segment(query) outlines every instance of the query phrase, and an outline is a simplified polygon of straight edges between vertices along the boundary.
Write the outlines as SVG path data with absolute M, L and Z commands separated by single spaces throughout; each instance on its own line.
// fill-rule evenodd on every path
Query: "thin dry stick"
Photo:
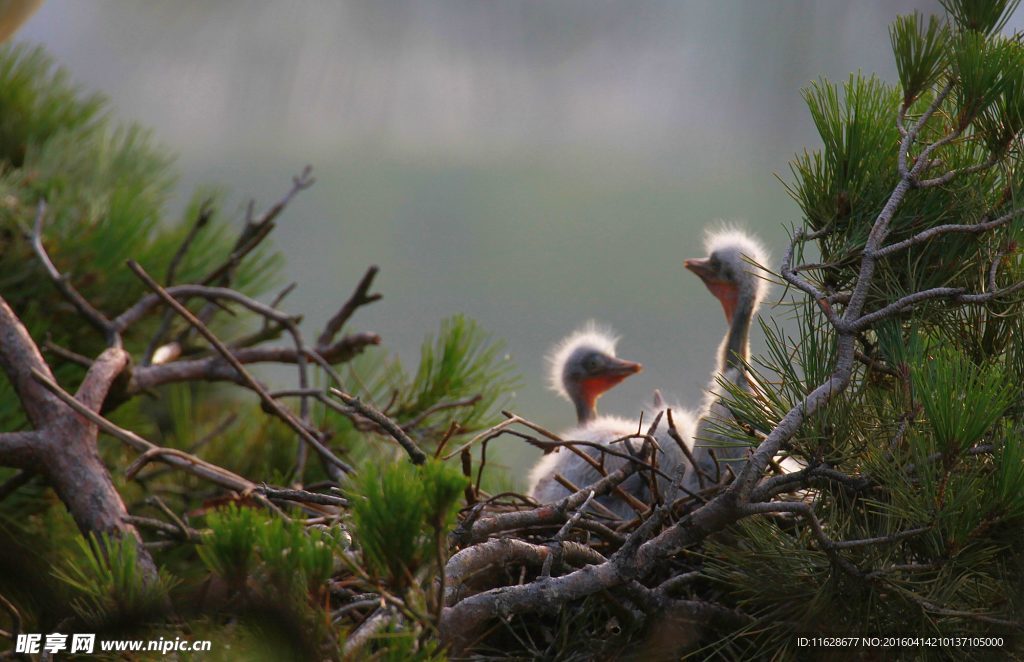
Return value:
M 2 607 L 9 613 L 11 620 L 11 631 L 3 634 L 9 638 L 15 639 L 22 629 L 22 618 L 20 613 L 13 603 L 9 601 L 6 597 L 0 594 L 0 607 Z
M 705 488 L 706 475 L 697 462 L 688 444 L 683 440 L 676 427 L 673 416 L 672 409 L 667 409 L 668 433 L 684 455 L 695 473 L 697 477 L 699 490 L 703 491 Z
M 33 249 L 50 278 L 65 298 L 69 300 L 82 316 L 103 334 L 109 347 L 121 347 L 121 340 L 119 332 L 108 318 L 88 302 L 56 267 L 47 252 L 42 242 L 42 229 L 47 206 L 45 200 L 39 200 L 31 238 L 31 242 Z
M 468 529 L 469 540 L 478 542 L 493 534 L 514 529 L 556 523 L 564 520 L 567 514 L 575 509 L 593 492 L 597 497 L 609 492 L 617 485 L 634 473 L 637 469 L 636 465 L 627 462 L 617 470 L 581 490 L 577 490 L 557 503 L 542 505 L 531 510 L 500 513 L 474 521 L 465 521 L 460 525 L 460 529 Z M 591 505 L 596 508 L 602 507 L 598 501 Z M 456 537 L 462 535 L 456 532 Z
M 256 492 L 264 495 L 272 499 L 276 499 L 288 501 L 345 507 L 348 505 L 348 500 L 344 498 L 302 490 L 284 489 L 272 488 L 264 484 L 256 488 Z
M 125 521 L 137 527 L 143 527 L 158 531 L 185 542 L 198 543 L 202 542 L 202 533 L 183 524 L 179 525 L 178 522 L 171 524 L 152 518 L 129 515 L 124 518 Z
M 371 420 L 398 442 L 409 455 L 412 462 L 417 465 L 422 464 L 426 461 L 427 456 L 396 422 L 371 406 L 363 402 L 358 398 L 332 387 L 329 391 L 361 415 Z
M 312 186 L 315 182 L 315 178 L 311 177 L 312 170 L 311 166 L 306 166 L 299 176 L 293 178 L 292 186 L 285 196 L 279 200 L 258 219 L 249 219 L 232 252 L 224 262 L 205 277 L 201 282 L 206 285 L 216 282 L 223 282 L 224 277 L 229 277 L 244 258 L 261 243 L 274 227 L 273 223 L 276 219 L 298 193 Z
M 377 266 L 371 266 L 367 270 L 351 296 L 333 317 L 327 323 L 316 344 L 321 347 L 329 345 L 340 330 L 351 317 L 357 308 L 370 304 L 381 299 L 382 295 L 378 293 L 369 294 L 369 290 L 375 277 L 379 270 Z
M 169 263 L 164 280 L 165 286 L 170 286 L 174 283 L 180 263 L 187 254 L 199 232 L 207 225 L 213 214 L 213 200 L 207 199 L 202 204 L 196 219 L 192 226 Z M 141 364 L 145 366 L 151 364 L 154 355 L 161 344 L 170 328 L 174 318 L 174 311 L 166 311 L 157 330 L 151 338 L 143 355 Z

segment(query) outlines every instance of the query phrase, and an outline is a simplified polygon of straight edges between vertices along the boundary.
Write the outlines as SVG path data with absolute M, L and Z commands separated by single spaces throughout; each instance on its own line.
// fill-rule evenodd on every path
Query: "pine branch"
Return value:
M 370 266 L 366 272 L 353 293 L 334 316 L 328 321 L 317 341 L 319 347 L 329 346 L 337 334 L 358 308 L 372 303 L 381 299 L 382 295 L 377 293 L 369 294 L 369 290 L 375 277 L 379 270 L 377 266 Z
M 148 441 L 137 434 L 119 427 L 90 409 L 74 397 L 68 394 L 49 377 L 38 371 L 34 371 L 34 376 L 39 383 L 62 402 L 102 431 L 141 453 L 140 458 L 146 461 L 158 460 L 226 488 L 243 492 L 251 492 L 256 488 L 255 484 L 223 468 L 204 461 L 191 454 L 176 449 L 160 447 Z
M 296 431 L 302 439 L 316 450 L 324 460 L 346 474 L 354 470 L 339 459 L 299 420 L 289 411 L 272 398 L 264 387 L 251 376 L 231 351 L 194 315 L 148 275 L 142 267 L 133 261 L 129 261 L 129 266 L 135 274 L 167 304 L 179 314 L 203 336 L 238 373 L 249 388 L 257 393 L 264 404 L 277 416 Z M 241 301 L 248 299 L 234 292 L 229 298 Z
M 358 414 L 372 421 L 399 443 L 408 454 L 413 464 L 420 465 L 426 461 L 427 456 L 396 422 L 371 406 L 363 402 L 358 398 L 350 395 L 336 388 L 331 388 L 330 392 Z
M 79 293 L 65 276 L 60 273 L 50 258 L 42 242 L 42 229 L 47 206 L 45 201 L 41 199 L 38 204 L 37 211 L 31 235 L 31 242 L 33 249 L 51 280 L 62 294 L 88 322 L 103 334 L 108 346 L 121 348 L 122 344 L 119 329 L 104 315 L 94 307 Z
M 946 224 L 933 227 L 919 233 L 907 239 L 883 247 L 873 253 L 876 258 L 882 258 L 915 245 L 923 243 L 938 236 L 952 233 L 971 234 L 983 233 L 1002 226 L 1024 213 L 1024 208 L 1017 208 L 995 219 L 972 224 Z
M 201 285 L 225 284 L 229 283 L 234 272 L 243 259 L 261 243 L 274 228 L 274 222 L 299 193 L 311 187 L 317 181 L 311 176 L 312 170 L 311 166 L 306 166 L 300 174 L 293 178 L 292 186 L 286 194 L 269 208 L 258 218 L 252 218 L 250 214 L 232 252 L 222 264 L 215 268 L 201 280 Z

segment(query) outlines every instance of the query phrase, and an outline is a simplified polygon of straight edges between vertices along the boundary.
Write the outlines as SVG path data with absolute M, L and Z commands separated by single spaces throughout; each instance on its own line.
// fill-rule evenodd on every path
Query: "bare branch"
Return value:
M 216 287 L 186 284 L 162 288 L 168 295 L 176 299 L 186 299 L 194 297 L 200 297 L 211 301 L 221 299 L 239 304 L 257 314 L 283 324 L 296 321 L 296 318 L 257 301 L 235 290 L 223 287 Z M 146 315 L 164 299 L 158 294 L 149 294 L 141 299 L 135 304 L 113 320 L 114 325 L 118 331 L 123 331 Z
M 127 394 L 131 395 L 159 385 L 187 381 L 230 381 L 245 386 L 249 385 L 240 374 L 219 355 L 199 359 L 181 360 L 159 365 L 137 367 L 132 370 L 131 379 L 127 388 Z M 344 363 L 360 353 L 367 347 L 381 344 L 380 336 L 372 333 L 360 333 L 346 336 L 318 355 L 330 364 Z M 247 365 L 257 363 L 296 363 L 300 355 L 297 350 L 287 347 L 274 348 L 262 347 L 251 347 L 231 351 L 240 363 Z M 314 395 L 314 391 L 302 392 L 308 395 Z
M 835 564 L 853 577 L 860 577 L 864 574 L 854 565 L 839 554 L 837 544 L 826 535 L 819 519 L 811 506 L 803 502 L 772 502 L 770 503 L 753 503 L 742 506 L 740 512 L 745 515 L 780 513 L 792 513 L 801 515 L 811 526 L 812 532 L 822 550 L 826 552 Z
M 345 473 L 352 473 L 352 468 L 338 458 L 288 410 L 271 397 L 264 387 L 252 377 L 234 355 L 201 321 L 151 278 L 137 262 L 129 261 L 129 267 L 151 289 L 200 333 L 242 377 L 248 387 L 259 395 L 264 404 L 274 413 L 289 425 L 326 460 Z
M 919 180 L 915 183 L 917 188 L 927 188 L 945 185 L 954 179 L 961 176 L 978 173 L 991 168 L 1002 159 L 1001 154 L 993 153 L 988 160 L 982 163 L 949 171 L 942 175 L 934 178 Z
M 0 465 L 19 468 L 28 470 L 36 468 L 40 462 L 38 455 L 40 442 L 38 435 L 35 431 L 19 431 L 17 432 L 0 433 Z M 31 471 L 27 475 L 31 477 Z
M 324 347 L 329 345 L 337 334 L 358 308 L 372 303 L 381 299 L 382 295 L 378 293 L 369 294 L 369 290 L 375 277 L 379 270 L 377 266 L 371 266 L 367 270 L 353 293 L 340 309 L 327 323 L 317 342 L 317 347 Z
M 201 205 L 197 216 L 189 231 L 181 243 L 168 265 L 164 281 L 165 285 L 169 286 L 174 283 L 179 265 L 186 255 L 199 232 L 208 225 L 214 211 L 213 202 L 211 199 L 206 199 Z
M 872 484 L 868 478 L 849 475 L 825 466 L 818 465 L 787 473 L 762 480 L 750 493 L 750 501 L 755 502 L 766 501 L 780 494 L 807 488 L 818 484 L 820 480 L 830 481 L 842 485 L 855 492 L 865 489 Z
M 1024 628 L 1024 622 L 1004 619 L 973 611 L 949 609 L 936 604 L 911 591 L 891 582 L 887 582 L 887 586 L 897 591 L 917 604 L 930 613 L 946 616 L 955 617 L 1019 629 Z
M 108 345 L 112 347 L 121 347 L 121 340 L 118 329 L 113 325 L 109 319 L 88 302 L 56 267 L 50 258 L 42 242 L 42 230 L 46 209 L 46 204 L 44 200 L 40 200 L 38 206 L 31 237 L 31 243 L 34 251 L 50 278 L 61 293 L 89 323 L 103 333 Z
M 595 496 L 595 492 L 591 490 L 588 494 L 585 500 L 574 513 L 557 532 L 552 540 L 548 545 L 554 552 L 544 560 L 541 572 L 542 576 L 550 576 L 553 568 L 557 571 L 560 570 L 565 539 L 569 534 L 574 526 L 578 523 L 583 516 L 586 509 Z M 603 562 L 606 559 L 602 558 L 599 562 Z
M 1024 208 L 1017 208 L 995 219 L 972 224 L 949 224 L 932 227 L 904 240 L 883 247 L 874 252 L 874 258 L 880 258 L 885 257 L 938 236 L 951 233 L 974 234 L 982 233 L 1002 226 L 1024 213 Z
M 306 503 L 344 507 L 348 506 L 348 500 L 340 497 L 322 494 L 303 490 L 281 489 L 268 487 L 264 484 L 256 488 L 256 492 L 265 496 L 273 500 L 292 501 Z
M 83 405 L 94 411 L 99 411 L 106 399 L 109 390 L 114 381 L 127 366 L 130 361 L 130 357 L 127 352 L 120 348 L 112 347 L 104 351 L 93 363 L 87 372 L 75 396 Z
M 796 233 L 790 242 L 784 255 L 780 272 L 784 280 L 798 289 L 811 296 L 815 302 L 828 302 L 829 296 L 798 274 L 796 269 L 791 266 L 796 243 L 805 239 L 801 233 Z M 837 329 L 842 323 L 830 305 L 821 305 L 822 310 L 831 324 Z
M 76 364 L 86 368 L 90 368 L 94 360 L 60 346 L 47 339 L 43 344 L 43 349 L 56 355 L 62 359 Z
M 924 126 L 945 100 L 953 89 L 955 81 L 951 79 L 936 96 L 934 100 L 909 130 L 903 130 L 901 121 L 901 132 L 903 136 L 898 153 L 898 173 L 902 179 L 909 179 L 911 175 L 907 168 L 907 159 L 910 148 L 916 140 Z M 919 159 L 916 166 L 927 160 L 930 153 Z M 899 119 L 905 118 L 905 111 L 901 111 Z
M 493 565 L 505 566 L 512 563 L 525 563 L 536 566 L 542 566 L 552 557 L 552 547 L 537 545 L 513 538 L 497 538 L 465 549 L 453 555 L 446 566 L 446 574 L 449 581 L 444 599 L 445 605 L 453 605 L 459 602 L 465 595 L 464 585 L 470 577 Z M 588 547 L 576 543 L 563 541 L 558 543 L 564 559 L 575 565 L 601 564 L 607 561 L 602 555 Z
M 207 199 L 202 204 L 196 219 L 169 263 L 164 280 L 165 286 L 171 286 L 176 278 L 178 266 L 187 253 L 199 232 L 207 225 L 213 213 L 213 207 L 212 200 Z M 154 355 L 166 336 L 175 317 L 173 311 L 166 311 L 157 330 L 148 344 L 141 361 L 142 365 L 150 365 Z
M 865 330 L 878 321 L 891 317 L 922 302 L 937 299 L 946 299 L 954 303 L 965 304 L 976 304 L 985 303 L 1008 295 L 1024 289 L 1024 280 L 1011 285 L 991 291 L 982 293 L 968 293 L 964 288 L 940 287 L 911 293 L 879 309 L 854 320 L 847 326 L 851 330 L 857 332 Z
M 458 529 L 454 534 L 456 538 L 467 537 L 472 542 L 478 542 L 496 533 L 535 526 L 555 524 L 565 520 L 568 513 L 579 508 L 592 492 L 597 497 L 608 493 L 636 471 L 637 467 L 631 463 L 626 463 L 620 468 L 586 487 L 573 493 L 554 504 L 546 504 L 531 510 L 495 514 L 472 523 L 468 531 L 463 535 Z
M 393 619 L 399 617 L 394 607 L 385 607 L 381 606 L 353 631 L 346 639 L 341 651 L 342 659 L 354 659 L 357 653 L 382 629 Z
M 701 468 L 695 458 L 690 448 L 679 434 L 675 424 L 671 408 L 667 409 L 668 433 L 672 439 L 677 445 L 689 463 L 691 468 L 696 474 L 698 481 L 699 490 L 705 489 L 705 482 L 708 477 Z M 673 481 L 678 481 L 680 477 L 673 477 Z
M 312 167 L 306 166 L 299 176 L 293 178 L 292 186 L 282 199 L 278 201 L 268 209 L 257 219 L 248 219 L 246 225 L 237 242 L 233 251 L 224 262 L 209 273 L 201 282 L 204 285 L 227 282 L 244 257 L 257 247 L 273 229 L 275 220 L 284 210 L 297 194 L 313 185 L 316 179 L 311 176 Z
M 161 532 L 183 542 L 196 543 L 202 542 L 202 532 L 183 525 L 176 524 L 171 524 L 152 518 L 128 515 L 130 516 L 125 517 L 125 521 L 139 527 L 147 528 Z
M 409 455 L 413 464 L 422 464 L 426 461 L 427 456 L 396 422 L 371 406 L 363 402 L 358 398 L 332 387 L 330 392 L 359 414 L 372 421 L 379 426 L 401 445 Z

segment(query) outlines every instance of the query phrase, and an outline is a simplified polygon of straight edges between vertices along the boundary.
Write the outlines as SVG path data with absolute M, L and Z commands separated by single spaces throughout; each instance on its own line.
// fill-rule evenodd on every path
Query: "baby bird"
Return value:
M 716 421 L 727 421 L 733 416 L 724 401 L 726 394 L 718 382 L 723 381 L 747 390 L 751 388 L 743 366 L 749 361 L 749 333 L 753 317 L 767 293 L 768 285 L 757 265 L 765 265 L 768 259 L 765 251 L 755 239 L 738 230 L 727 230 L 709 235 L 706 244 L 709 257 L 685 260 L 685 267 L 702 279 L 707 288 L 721 303 L 728 325 L 728 329 L 719 348 L 701 419 L 696 429 L 694 456 L 706 475 L 715 476 L 715 462 L 708 450 L 713 450 L 719 461 L 728 462 L 745 457 L 747 448 L 713 431 Z M 692 491 L 698 489 L 698 481 L 695 472 L 689 472 L 683 485 Z
M 591 321 L 558 344 L 548 356 L 550 387 L 558 394 L 574 404 L 578 426 L 567 431 L 561 437 L 568 441 L 588 441 L 605 444 L 636 432 L 636 423 L 623 418 L 596 415 L 596 401 L 602 394 L 628 377 L 641 371 L 641 364 L 617 358 L 615 352 L 617 338 Z M 600 475 L 590 464 L 569 449 L 562 448 L 541 458 L 531 471 L 529 494 L 539 502 L 548 503 L 558 501 L 571 493 L 553 477 L 559 474 L 576 486 L 583 487 L 599 479 Z M 633 511 L 621 499 L 605 496 L 597 500 L 624 517 L 631 517 Z M 618 468 L 626 460 L 610 456 L 605 459 L 605 466 L 609 472 Z M 580 446 L 579 450 L 595 458 L 599 458 L 599 449 Z M 627 453 L 626 446 L 619 444 L 614 450 Z M 639 443 L 633 442 L 635 451 L 639 451 Z
M 582 426 L 596 418 L 596 402 L 601 395 L 628 377 L 643 370 L 641 364 L 617 358 L 615 354 L 617 339 L 609 330 L 601 328 L 595 322 L 591 321 L 560 342 L 548 355 L 550 388 L 574 405 L 577 416 L 577 423 Z

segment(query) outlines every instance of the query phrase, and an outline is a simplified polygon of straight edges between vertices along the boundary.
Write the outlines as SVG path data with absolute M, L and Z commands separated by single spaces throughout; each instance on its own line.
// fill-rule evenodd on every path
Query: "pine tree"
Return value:
M 486 530 L 569 520 L 557 534 L 541 533 L 524 548 L 503 551 L 506 561 L 528 563 L 534 545 L 565 547 L 582 535 L 601 538 L 603 557 L 575 563 L 557 575 L 540 572 L 525 583 L 480 591 L 454 604 L 444 621 L 455 644 L 472 651 L 514 640 L 539 654 L 571 658 L 627 650 L 654 659 L 688 654 L 736 659 L 816 659 L 836 649 L 801 647 L 798 637 L 906 635 L 921 637 L 980 637 L 994 643 L 903 643 L 887 650 L 857 640 L 840 655 L 903 655 L 913 659 L 980 658 L 1020 651 L 1024 482 L 1024 424 L 1021 394 L 1024 342 L 1021 138 L 1024 121 L 1024 50 L 1019 35 L 1002 35 L 1016 0 L 944 0 L 945 16 L 902 15 L 890 28 L 899 84 L 857 73 L 840 83 L 815 81 L 803 93 L 823 146 L 796 155 L 788 188 L 802 213 L 778 274 L 782 303 L 760 323 L 768 348 L 747 365 L 751 389 L 722 382 L 729 417 L 714 421 L 722 443 L 749 447 L 748 461 L 732 465 L 736 475 L 702 494 L 655 506 L 623 541 L 591 529 L 572 538 L 569 517 L 584 503 L 587 488 L 556 505 L 560 515 L 537 512 L 487 521 Z M 480 542 L 455 556 L 461 570 L 493 562 L 493 544 Z M 503 636 L 481 634 L 497 618 L 506 623 Z M 583 651 L 561 648 L 567 642 L 588 642 Z
M 13 45 L 0 50 L 0 362 L 8 378 L 0 381 L 0 604 L 4 631 L 46 632 L 74 630 L 171 637 L 189 633 L 256 656 L 337 658 L 369 646 L 384 655 L 434 657 L 440 654 L 435 634 L 443 589 L 431 580 L 447 560 L 446 538 L 467 483 L 459 465 L 426 459 L 427 452 L 493 425 L 517 380 L 500 346 L 473 321 L 455 314 L 423 343 L 419 365 L 411 374 L 379 348 L 380 335 L 350 329 L 353 314 L 381 298 L 371 291 L 377 268 L 372 266 L 313 343 L 305 340 L 299 316 L 282 310 L 291 286 L 270 297 L 282 256 L 270 249 L 268 238 L 292 198 L 314 183 L 308 170 L 295 178 L 285 196 L 261 213 L 251 204 L 241 224 L 220 211 L 221 192 L 198 191 L 180 219 L 165 218 L 175 181 L 171 154 L 139 126 L 117 124 L 105 99 L 79 90 L 42 50 Z M 259 361 L 294 365 L 298 385 L 271 393 L 244 368 Z M 399 529 L 392 518 L 406 508 Z
M 1 466 L 0 627 L 27 632 L 82 629 L 210 638 L 243 657 L 439 659 L 448 653 L 589 660 L 628 652 L 645 657 L 816 658 L 834 649 L 804 647 L 798 637 L 858 637 L 841 655 L 946 658 L 1020 654 L 1024 488 L 1024 351 L 1021 132 L 1024 127 L 1024 45 L 1003 32 L 1016 0 L 944 0 L 945 16 L 899 16 L 890 31 L 899 84 L 856 73 L 841 83 L 818 80 L 803 93 L 823 145 L 795 156 L 788 187 L 802 214 L 778 273 L 783 303 L 760 322 L 767 350 L 747 363 L 750 389 L 722 383 L 729 416 L 715 422 L 723 442 L 749 448 L 748 457 L 699 494 L 656 494 L 631 522 L 609 519 L 588 507 L 635 473 L 657 483 L 653 431 L 667 413 L 633 435 L 640 450 L 633 460 L 553 505 L 488 487 L 487 443 L 507 433 L 546 449 L 573 444 L 503 409 L 516 382 L 499 345 L 471 321 L 455 314 L 424 342 L 418 367 L 410 372 L 378 350 L 379 335 L 350 330 L 354 314 L 377 300 L 372 267 L 314 341 L 283 304 L 290 288 L 271 296 L 278 256 L 265 243 L 291 199 L 314 182 L 304 171 L 279 202 L 233 226 L 209 192 L 198 193 L 182 220 L 163 217 L 174 181 L 168 153 L 139 128 L 116 125 L 104 99 L 82 93 L 42 51 L 13 46 L 0 52 L 0 363 Z M 268 390 L 245 367 L 265 360 L 295 367 L 294 387 Z M 938 646 L 901 642 L 899 654 L 859 639 L 887 635 L 938 637 Z M 955 644 L 943 637 L 981 637 Z

